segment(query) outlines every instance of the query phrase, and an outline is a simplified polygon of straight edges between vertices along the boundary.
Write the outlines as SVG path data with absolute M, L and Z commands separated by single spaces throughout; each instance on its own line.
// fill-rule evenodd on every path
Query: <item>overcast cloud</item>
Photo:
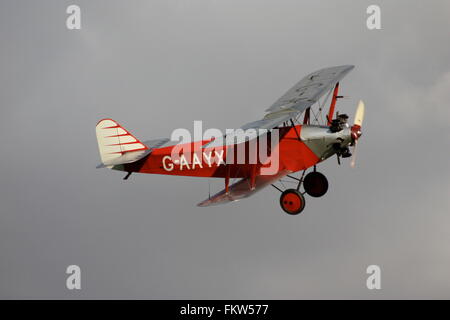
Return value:
M 302 298 L 450 298 L 450 173 L 448 169 L 450 116 L 450 1 L 345 1 L 243 0 L 75 1 L 82 9 L 82 30 L 70 31 L 65 28 L 66 8 L 73 1 L 8 1 L 0 2 L 0 116 L 0 298 L 183 298 L 187 299 Z M 192 128 L 193 120 L 202 120 L 207 127 L 233 128 L 262 117 L 265 109 L 302 77 L 319 68 L 350 63 L 357 66 L 342 82 L 342 93 L 350 97 L 339 102 L 338 109 L 353 116 L 358 99 L 365 99 L 367 111 L 355 169 L 331 159 L 318 168 L 329 178 L 330 190 L 323 199 L 307 199 L 306 209 L 301 216 L 289 217 L 279 209 L 279 193 L 271 187 L 241 202 L 210 208 L 198 208 L 194 205 L 208 196 L 208 181 L 203 179 L 133 174 L 127 182 L 121 172 L 95 168 L 99 160 L 94 127 L 99 118 L 112 117 L 142 140 L 169 136 L 174 128 Z M 369 31 L 365 25 L 367 5 L 377 3 L 382 7 L 382 31 Z M 65 268 L 73 263 L 82 267 L 82 291 L 67 291 Z M 382 291 L 369 291 L 366 287 L 366 267 L 374 263 L 382 268 Z M 213 192 L 222 189 L 223 181 L 211 181 Z

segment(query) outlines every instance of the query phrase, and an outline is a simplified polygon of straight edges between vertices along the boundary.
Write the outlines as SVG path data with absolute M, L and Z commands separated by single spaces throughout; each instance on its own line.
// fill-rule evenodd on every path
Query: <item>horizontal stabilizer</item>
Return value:
M 132 163 L 137 161 L 145 157 L 150 154 L 152 150 L 148 149 L 148 150 L 139 151 L 131 152 L 126 153 L 116 158 L 111 159 L 109 160 L 105 163 L 100 164 L 95 168 L 102 168 L 109 167 L 122 164 Z
M 154 150 L 154 149 L 159 148 L 163 146 L 168 142 L 171 140 L 167 138 L 159 138 L 161 139 L 157 139 L 145 141 L 142 143 L 145 144 L 149 149 Z

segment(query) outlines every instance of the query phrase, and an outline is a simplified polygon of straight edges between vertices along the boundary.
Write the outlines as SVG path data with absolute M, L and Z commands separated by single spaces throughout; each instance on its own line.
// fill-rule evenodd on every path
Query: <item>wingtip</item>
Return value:
M 210 199 L 208 199 L 203 201 L 199 203 L 198 202 L 196 206 L 199 207 L 206 207 L 211 206 Z
M 343 65 L 339 67 L 343 68 L 344 68 L 344 69 L 349 71 L 355 68 L 355 65 L 347 64 L 349 65 Z

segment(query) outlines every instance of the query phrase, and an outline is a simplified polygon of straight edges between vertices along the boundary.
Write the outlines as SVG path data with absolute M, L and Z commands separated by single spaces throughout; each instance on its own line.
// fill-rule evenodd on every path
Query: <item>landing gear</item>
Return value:
M 306 175 L 306 176 L 303 181 L 303 185 L 306 192 L 309 195 L 316 198 L 321 197 L 326 194 L 326 193 L 328 189 L 328 183 L 327 179 L 322 173 L 315 171 L 313 171 Z
M 283 210 L 290 215 L 298 215 L 305 209 L 305 199 L 304 194 L 306 193 L 311 196 L 316 198 L 324 196 L 328 189 L 328 179 L 321 173 L 316 171 L 316 167 L 314 165 L 314 171 L 305 176 L 306 170 L 304 171 L 300 178 L 289 175 L 285 176 L 296 181 L 297 185 L 296 189 L 288 189 L 284 190 L 285 186 L 284 183 L 292 183 L 292 181 L 281 180 L 279 181 L 284 188 L 280 188 L 274 184 L 272 184 L 273 187 L 282 193 L 280 199 L 280 205 Z M 302 185 L 305 191 L 301 193 L 300 189 Z
M 296 215 L 300 214 L 303 210 L 305 206 L 305 199 L 303 195 L 298 191 L 295 189 L 289 189 L 285 191 L 281 194 L 280 200 L 280 204 L 282 209 L 287 213 L 291 215 Z

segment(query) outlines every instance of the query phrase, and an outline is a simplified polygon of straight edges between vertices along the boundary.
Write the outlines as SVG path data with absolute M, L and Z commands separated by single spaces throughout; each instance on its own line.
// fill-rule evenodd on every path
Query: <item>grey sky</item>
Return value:
M 0 64 L 0 136 L 2 149 L 0 167 L 0 298 L 290 298 L 450 298 L 450 173 L 448 169 L 450 105 L 450 3 L 446 1 L 263 1 L 259 0 L 63 1 L 9 1 L 0 2 L 0 40 L 2 45 Z M 338 109 L 353 116 L 359 98 L 366 101 L 366 118 L 355 170 L 346 163 L 339 168 L 333 158 L 318 168 L 329 177 L 330 192 L 320 200 L 307 198 L 306 211 L 299 217 L 289 217 L 279 209 L 277 191 L 269 188 L 244 201 L 213 208 L 198 208 L 194 205 L 208 196 L 208 180 L 135 174 L 125 183 L 121 172 L 94 169 L 99 162 L 94 126 L 101 117 L 112 117 L 142 140 L 169 136 L 174 127 L 192 128 L 192 120 L 203 120 L 208 127 L 232 128 L 260 118 L 266 108 L 304 75 L 322 67 L 353 63 L 357 68 L 342 81 L 342 93 L 351 97 L 340 102 Z M 74 292 L 65 289 L 65 268 L 72 263 L 82 267 L 82 291 Z M 366 7 L 377 2 L 382 8 L 382 31 L 370 31 L 365 27 Z M 68 31 L 65 27 L 66 7 L 75 2 L 82 9 L 82 31 Z M 366 290 L 366 267 L 372 263 L 382 266 L 382 291 Z M 222 181 L 212 181 L 213 192 L 222 188 Z

